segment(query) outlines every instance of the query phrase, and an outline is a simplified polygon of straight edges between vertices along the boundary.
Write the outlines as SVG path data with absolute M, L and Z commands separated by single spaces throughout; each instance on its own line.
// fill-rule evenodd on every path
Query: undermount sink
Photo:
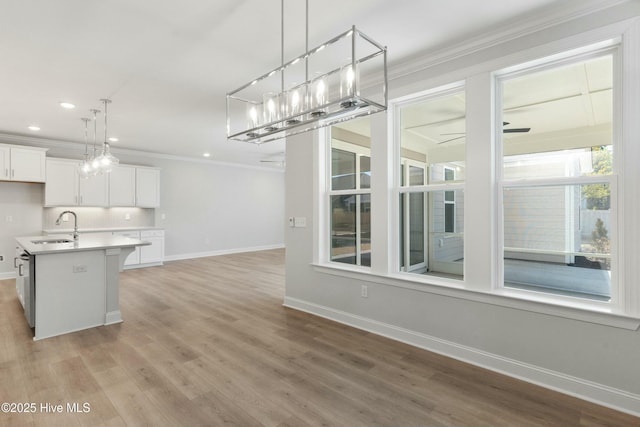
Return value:
M 66 239 L 45 239 L 41 240 L 35 240 L 31 241 L 31 243 L 36 244 L 53 244 L 72 243 L 73 241 L 74 240 Z

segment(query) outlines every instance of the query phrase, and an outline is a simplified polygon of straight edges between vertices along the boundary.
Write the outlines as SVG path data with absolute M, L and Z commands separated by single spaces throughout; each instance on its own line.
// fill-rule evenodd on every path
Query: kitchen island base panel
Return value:
M 91 251 L 49 254 L 36 257 L 36 269 L 37 287 L 36 291 L 35 340 L 46 338 L 105 324 L 106 290 L 105 257 L 104 250 Z
M 76 239 L 72 236 L 63 238 L 53 238 L 46 236 L 16 237 L 19 250 L 28 254 L 35 268 L 35 274 L 31 276 L 36 297 L 31 299 L 29 307 L 35 307 L 34 340 L 51 337 L 94 327 L 123 322 L 119 304 L 119 273 L 122 271 L 126 257 L 139 246 L 149 246 L 149 242 L 112 235 L 96 236 L 84 235 Z

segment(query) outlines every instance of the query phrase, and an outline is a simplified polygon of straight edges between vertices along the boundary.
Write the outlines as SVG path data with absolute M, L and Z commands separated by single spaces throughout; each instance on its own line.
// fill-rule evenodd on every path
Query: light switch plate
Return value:
M 294 220 L 294 226 L 298 228 L 301 228 L 306 227 L 306 217 L 295 217 Z

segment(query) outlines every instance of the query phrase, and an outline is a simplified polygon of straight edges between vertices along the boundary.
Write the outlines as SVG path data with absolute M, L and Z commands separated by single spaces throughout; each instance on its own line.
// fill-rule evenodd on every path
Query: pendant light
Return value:
M 387 110 L 387 49 L 354 27 L 322 44 L 310 49 L 308 44 L 309 24 L 309 0 L 305 5 L 305 52 L 289 62 L 284 63 L 284 0 L 281 0 L 281 59 L 279 67 L 227 94 L 227 139 L 260 144 L 381 111 Z
M 102 99 L 100 100 L 104 105 L 104 140 L 102 148 L 102 153 L 98 156 L 97 161 L 99 173 L 108 173 L 112 171 L 119 163 L 119 159 L 112 155 L 110 151 L 110 145 L 107 138 L 108 134 L 107 119 L 107 105 L 112 101 L 108 99 Z
M 93 153 L 90 159 L 90 175 L 94 176 L 99 173 L 99 165 L 97 151 L 97 114 L 101 111 L 97 109 L 91 109 L 93 116 Z
M 90 178 L 93 174 L 92 173 L 92 163 L 89 157 L 88 148 L 88 122 L 91 120 L 88 118 L 80 118 L 84 123 L 84 132 L 85 146 L 85 150 L 82 162 L 78 166 L 78 173 L 81 178 L 86 179 Z

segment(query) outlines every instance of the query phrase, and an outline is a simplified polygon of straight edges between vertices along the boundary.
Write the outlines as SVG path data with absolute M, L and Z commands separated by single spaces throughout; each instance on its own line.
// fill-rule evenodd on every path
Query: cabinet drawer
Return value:
M 163 237 L 164 235 L 164 230 L 142 230 L 140 233 L 140 238 L 142 239 L 150 237 Z

